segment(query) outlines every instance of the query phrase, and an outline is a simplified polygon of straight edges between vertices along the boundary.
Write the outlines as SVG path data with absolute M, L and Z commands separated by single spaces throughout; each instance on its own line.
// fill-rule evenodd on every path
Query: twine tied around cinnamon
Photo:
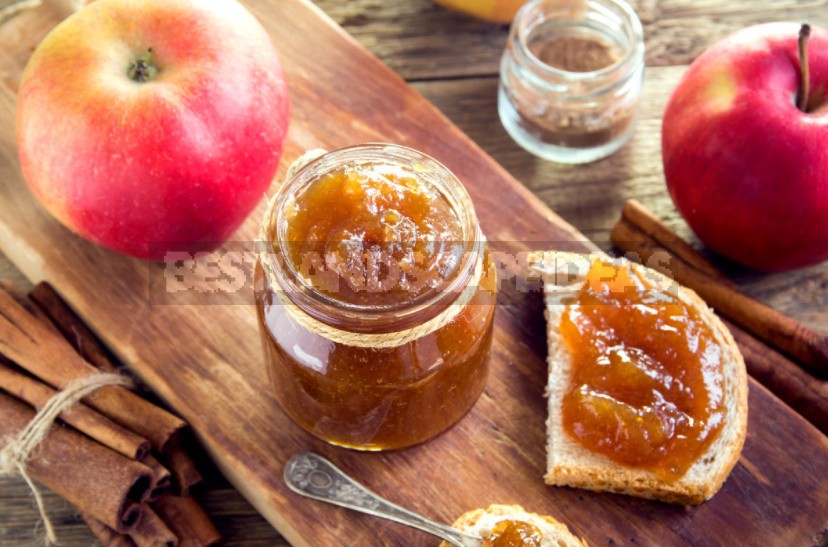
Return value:
M 432 333 L 450 323 L 471 301 L 484 274 L 483 253 L 479 252 L 470 279 L 455 301 L 434 317 L 423 323 L 407 329 L 393 332 L 377 334 L 347 331 L 317 320 L 293 303 L 279 286 L 272 267 L 269 254 L 273 249 L 268 240 L 272 232 L 278 193 L 269 198 L 260 227 L 259 238 L 262 244 L 262 249 L 259 255 L 262 269 L 274 293 L 292 319 L 306 329 L 327 339 L 343 345 L 365 348 L 389 348 L 398 347 Z M 290 180 L 294 174 L 311 162 L 328 152 L 321 149 L 314 149 L 306 152 L 297 158 L 289 167 L 284 181 Z
M 24 479 L 34 496 L 40 515 L 45 527 L 48 541 L 53 544 L 57 543 L 57 538 L 51 522 L 46 512 L 40 492 L 26 471 L 26 465 L 36 448 L 46 437 L 56 418 L 86 396 L 104 386 L 114 385 L 132 387 L 132 380 L 120 374 L 108 373 L 99 373 L 90 375 L 71 382 L 64 389 L 57 392 L 36 414 L 29 424 L 18 433 L 5 439 L 5 444 L 0 451 L 0 476 L 9 476 L 18 475 Z

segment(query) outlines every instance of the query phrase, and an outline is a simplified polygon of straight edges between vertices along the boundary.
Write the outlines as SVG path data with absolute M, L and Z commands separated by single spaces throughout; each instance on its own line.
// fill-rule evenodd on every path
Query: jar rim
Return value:
M 266 262 L 261 265 L 271 270 L 279 286 L 271 290 L 281 290 L 290 302 L 315 319 L 338 328 L 355 332 L 393 332 L 409 328 L 436 316 L 456 299 L 467 285 L 482 252 L 482 235 L 470 197 L 460 181 L 446 166 L 427 154 L 406 146 L 384 143 L 368 143 L 344 147 L 326 153 L 304 165 L 282 184 L 274 197 L 275 203 L 270 217 L 263 219 L 268 237 Z M 332 297 L 321 291 L 303 276 L 290 258 L 285 233 L 287 222 L 283 216 L 285 206 L 321 176 L 343 166 L 379 164 L 417 165 L 416 173 L 423 181 L 444 183 L 436 187 L 439 193 L 450 205 L 462 229 L 462 257 L 450 278 L 409 301 L 385 305 L 369 305 L 350 303 Z
M 596 70 L 579 72 L 565 70 L 543 62 L 529 49 L 526 32 L 525 19 L 529 18 L 537 7 L 551 1 L 557 5 L 561 4 L 552 0 L 530 0 L 521 7 L 513 20 L 512 31 L 516 36 L 516 42 L 522 54 L 528 59 L 532 66 L 543 73 L 568 81 L 579 81 L 602 78 L 624 70 L 629 64 L 634 64 L 639 56 L 643 57 L 643 28 L 636 12 L 625 0 L 586 0 L 581 2 L 587 11 L 592 4 L 598 4 L 618 9 L 625 18 L 623 22 L 630 26 L 631 38 L 629 47 L 624 47 L 624 55 L 613 63 L 607 66 Z

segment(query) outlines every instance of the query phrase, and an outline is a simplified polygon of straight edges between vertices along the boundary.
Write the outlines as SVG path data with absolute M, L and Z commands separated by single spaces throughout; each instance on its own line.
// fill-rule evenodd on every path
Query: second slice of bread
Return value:
M 528 512 L 518 505 L 506 505 L 494 504 L 485 509 L 476 509 L 463 514 L 451 526 L 456 529 L 485 539 L 489 536 L 497 523 L 506 520 L 525 522 L 535 526 L 543 536 L 542 547 L 586 547 L 586 543 L 571 533 L 566 525 L 548 516 Z M 442 542 L 439 547 L 450 547 L 447 542 Z
M 724 425 L 716 438 L 708 448 L 679 480 L 672 482 L 662 481 L 651 471 L 624 466 L 584 447 L 564 430 L 562 419 L 562 400 L 568 389 L 572 372 L 572 356 L 558 328 L 565 309 L 560 297 L 568 291 L 580 290 L 593 257 L 561 252 L 538 252 L 529 255 L 530 268 L 543 274 L 547 324 L 549 374 L 548 378 L 547 469 L 544 479 L 548 484 L 571 486 L 597 491 L 615 492 L 680 504 L 698 504 L 710 498 L 719 490 L 738 459 L 745 440 L 747 420 L 747 376 L 743 358 L 727 328 L 692 290 L 679 286 L 673 281 L 652 269 L 620 259 L 636 273 L 672 291 L 686 305 L 696 309 L 713 334 L 717 344 L 723 349 L 723 361 L 725 418 Z

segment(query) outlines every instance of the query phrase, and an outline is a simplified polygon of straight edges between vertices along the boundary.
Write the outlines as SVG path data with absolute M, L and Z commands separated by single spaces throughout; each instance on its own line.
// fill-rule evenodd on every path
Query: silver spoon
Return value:
M 311 452 L 304 452 L 292 456 L 285 467 L 284 478 L 289 488 L 298 494 L 397 522 L 424 531 L 440 538 L 458 547 L 483 547 L 483 542 L 481 538 L 469 535 L 407 510 L 380 497 L 352 479 L 323 457 Z

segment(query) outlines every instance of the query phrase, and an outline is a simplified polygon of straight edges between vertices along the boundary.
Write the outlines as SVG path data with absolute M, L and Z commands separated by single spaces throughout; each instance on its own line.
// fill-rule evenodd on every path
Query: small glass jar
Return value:
M 481 394 L 487 376 L 496 292 L 495 270 L 469 197 L 459 180 L 439 162 L 413 149 L 394 145 L 372 144 L 351 147 L 327 153 L 305 165 L 286 181 L 272 201 L 263 221 L 262 238 L 266 244 L 256 269 L 256 299 L 258 320 L 269 374 L 278 402 L 291 418 L 310 433 L 332 444 L 363 450 L 395 449 L 420 443 L 448 429 L 468 411 Z M 330 181 L 331 173 L 353 173 L 370 178 L 383 176 L 391 171 L 402 174 L 409 189 L 431 192 L 445 209 L 459 241 L 425 241 L 438 247 L 454 268 L 419 292 L 410 293 L 384 278 L 392 268 L 378 269 L 379 277 L 370 285 L 382 293 L 370 295 L 366 302 L 345 301 L 329 289 L 347 281 L 337 267 L 343 264 L 338 257 L 332 264 L 329 251 L 319 260 L 296 252 L 304 242 L 291 241 L 292 234 L 316 215 L 320 222 L 312 226 L 313 234 L 334 215 L 346 225 L 349 234 L 360 234 L 360 228 L 349 225 L 355 217 L 371 219 L 351 212 L 377 206 L 372 197 L 348 201 L 347 195 L 334 206 L 352 213 L 313 209 L 309 204 L 322 180 Z M 326 249 L 341 249 L 338 238 L 330 245 L 322 241 Z M 299 202 L 310 217 L 298 217 L 296 211 Z M 396 223 L 407 213 L 391 215 Z
M 623 146 L 633 134 L 644 76 L 644 48 L 642 27 L 633 9 L 622 0 L 531 0 L 520 9 L 513 22 L 501 64 L 498 103 L 499 116 L 506 130 L 519 145 L 537 156 L 560 163 L 575 164 L 590 162 L 608 156 Z

